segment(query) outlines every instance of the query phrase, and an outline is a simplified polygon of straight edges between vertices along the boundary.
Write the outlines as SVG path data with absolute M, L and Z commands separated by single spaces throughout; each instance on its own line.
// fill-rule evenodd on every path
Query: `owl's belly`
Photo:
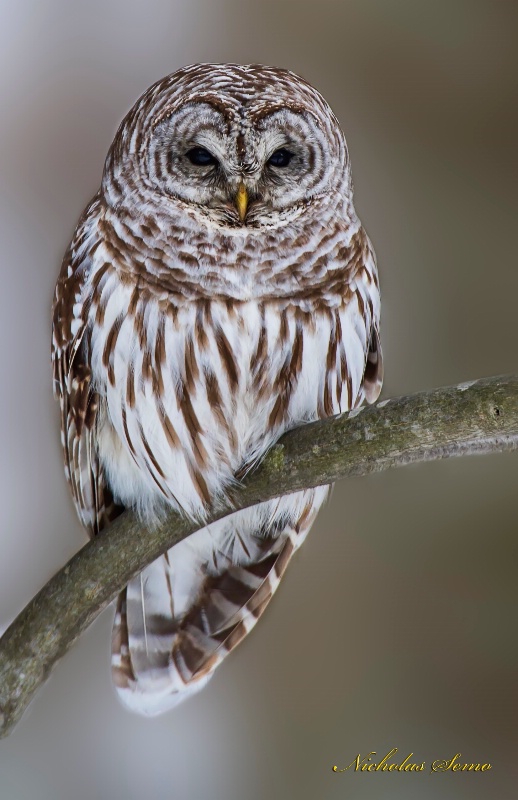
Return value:
M 134 505 L 147 516 L 155 515 L 165 503 L 201 518 L 207 505 L 223 494 L 241 468 L 259 458 L 286 429 L 302 421 L 330 415 L 349 409 L 358 397 L 367 344 L 365 328 L 356 326 L 356 318 L 346 306 L 337 310 L 310 314 L 293 305 L 284 308 L 272 303 L 245 302 L 231 306 L 221 302 L 201 303 L 175 311 L 150 303 L 145 318 L 120 314 L 129 305 L 121 295 L 115 304 L 113 296 L 107 307 L 104 326 L 93 342 L 92 363 L 99 393 L 105 398 L 104 413 L 99 426 L 98 443 L 99 454 L 116 500 L 126 505 Z

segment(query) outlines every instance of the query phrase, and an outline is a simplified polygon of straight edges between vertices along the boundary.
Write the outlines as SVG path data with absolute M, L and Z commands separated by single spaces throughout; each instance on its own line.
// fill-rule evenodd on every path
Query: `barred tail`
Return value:
M 217 667 L 254 626 L 268 605 L 292 556 L 304 540 L 320 507 L 328 495 L 329 487 L 320 487 L 284 497 L 234 514 L 205 528 L 177 545 L 133 580 L 119 597 L 112 641 L 112 666 L 114 681 L 122 701 L 132 710 L 147 715 L 159 714 L 171 708 L 205 685 Z

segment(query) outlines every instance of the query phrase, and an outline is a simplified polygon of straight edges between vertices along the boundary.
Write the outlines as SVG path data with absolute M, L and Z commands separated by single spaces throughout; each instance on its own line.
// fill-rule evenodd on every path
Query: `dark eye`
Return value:
M 217 160 L 207 149 L 200 147 L 194 147 L 185 153 L 185 155 L 194 166 L 209 166 L 217 164 Z
M 294 156 L 294 154 L 286 149 L 282 148 L 275 151 L 269 158 L 267 163 L 271 166 L 283 168 L 288 166 L 291 160 Z

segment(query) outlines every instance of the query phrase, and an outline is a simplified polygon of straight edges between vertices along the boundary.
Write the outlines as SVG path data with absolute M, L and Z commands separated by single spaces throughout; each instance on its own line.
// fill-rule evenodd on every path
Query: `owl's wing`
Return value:
M 97 223 L 100 207 L 100 202 L 96 198 L 86 210 L 79 224 L 74 238 L 64 258 L 55 293 L 52 312 L 52 354 L 54 395 L 59 401 L 61 413 L 61 427 L 66 477 L 69 483 L 79 517 L 91 536 L 98 534 L 105 524 L 120 513 L 120 509 L 114 505 L 93 442 L 93 437 L 99 406 L 99 398 L 92 386 L 90 362 L 90 334 L 86 325 L 89 309 L 89 302 L 84 296 L 84 289 L 97 239 Z
M 380 337 L 380 304 L 379 285 L 375 254 L 369 238 L 361 227 L 349 248 L 345 250 L 345 265 L 346 269 L 350 267 L 353 273 L 355 289 L 354 295 L 357 306 L 357 318 L 364 327 L 365 339 L 367 346 L 364 352 L 364 362 L 363 375 L 358 395 L 353 406 L 359 406 L 365 399 L 368 404 L 374 403 L 378 398 L 381 391 L 383 380 L 383 358 Z
M 381 391 L 383 379 L 383 361 L 378 322 L 372 322 L 369 347 L 367 354 L 362 386 L 365 399 L 369 404 L 374 403 L 378 398 Z

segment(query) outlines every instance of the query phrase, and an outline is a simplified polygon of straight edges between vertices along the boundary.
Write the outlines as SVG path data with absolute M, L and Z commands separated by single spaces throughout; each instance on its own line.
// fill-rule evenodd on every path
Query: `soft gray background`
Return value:
M 2 389 L 0 393 L 1 621 L 4 625 L 84 541 L 63 476 L 49 361 L 49 308 L 60 259 L 81 210 L 97 188 L 105 155 L 119 120 L 148 84 L 188 62 L 209 60 L 271 63 L 295 69 L 316 85 L 331 102 L 346 131 L 354 170 L 358 210 L 376 247 L 382 278 L 386 397 L 516 370 L 516 225 L 518 209 L 518 5 L 488 0 L 318 0 L 82 0 L 27 0 L 22 4 L 2 0 L 0 34 L 0 238 L 1 256 L 0 333 Z M 112 610 L 106 611 L 57 669 L 9 740 L 0 744 L 0 794 L 3 800 L 167 799 L 225 800 L 349 798 L 510 798 L 518 776 L 516 766 L 517 455 L 497 455 L 420 466 L 339 484 L 259 628 L 223 666 L 208 689 L 170 715 L 151 721 L 129 715 L 118 703 L 110 685 L 108 655 Z M 460 753 L 469 761 L 490 761 L 494 769 L 482 775 L 336 775 L 330 770 L 374 749 L 381 756 L 393 746 L 426 762 Z

